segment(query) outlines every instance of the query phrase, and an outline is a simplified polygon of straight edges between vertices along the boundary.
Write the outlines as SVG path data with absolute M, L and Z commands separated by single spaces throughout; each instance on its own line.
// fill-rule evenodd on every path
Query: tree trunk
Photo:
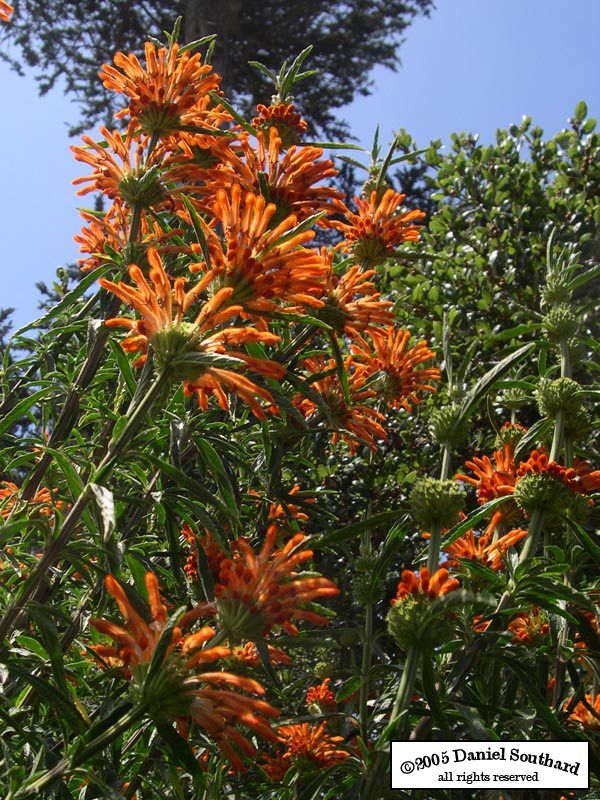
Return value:
M 185 41 L 189 42 L 202 37 L 216 33 L 218 37 L 216 42 L 212 60 L 215 71 L 221 75 L 222 79 L 221 87 L 226 94 L 232 89 L 232 63 L 231 54 L 236 52 L 235 42 L 239 35 L 240 27 L 240 15 L 242 7 L 242 0 L 184 0 L 184 33 Z

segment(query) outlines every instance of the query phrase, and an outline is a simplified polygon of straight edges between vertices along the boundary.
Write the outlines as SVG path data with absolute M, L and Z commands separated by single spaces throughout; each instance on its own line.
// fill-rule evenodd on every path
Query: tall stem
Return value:
M 371 667 L 373 636 L 373 603 L 368 603 L 365 608 L 365 623 L 361 672 L 361 678 L 359 708 L 361 737 L 366 743 L 368 735 L 368 717 L 367 719 L 368 708 L 367 704 L 369 691 L 369 674 Z
M 429 571 L 430 576 L 438 569 L 441 544 L 441 528 L 438 522 L 432 529 L 430 534 L 427 563 L 427 568 Z
M 99 465 L 92 473 L 88 482 L 63 521 L 59 534 L 52 539 L 18 596 L 8 607 L 0 623 L 0 642 L 12 631 L 18 618 L 28 602 L 34 599 L 48 572 L 68 543 L 91 497 L 91 486 L 109 475 L 113 468 L 118 457 L 133 437 L 145 416 L 152 406 L 156 398 L 162 391 L 167 379 L 166 372 L 161 372 L 135 408 L 117 438 L 111 441 L 106 454 Z

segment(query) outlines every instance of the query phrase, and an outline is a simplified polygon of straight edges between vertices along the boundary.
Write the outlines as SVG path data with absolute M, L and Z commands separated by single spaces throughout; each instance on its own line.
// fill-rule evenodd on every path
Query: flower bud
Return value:
M 579 327 L 580 322 L 578 313 L 569 305 L 565 304 L 561 304 L 552 308 L 548 313 L 544 321 L 544 326 L 547 336 L 550 341 L 557 342 L 561 340 L 568 341 L 573 338 Z
M 521 439 L 527 432 L 527 428 L 517 423 L 513 423 L 507 422 L 502 426 L 498 432 L 495 444 L 495 449 L 502 449 L 504 445 L 508 444 L 511 445 L 513 452 Z
M 517 505 L 529 515 L 536 511 L 541 511 L 545 513 L 547 520 L 565 513 L 571 500 L 571 494 L 566 486 L 562 481 L 544 473 L 531 473 L 522 477 L 517 483 L 514 496 Z
M 431 417 L 429 430 L 432 436 L 439 444 L 457 447 L 466 439 L 468 432 L 468 426 L 466 420 L 461 419 L 459 406 L 449 405 L 442 408 L 437 409 L 432 413 Z
M 565 305 L 569 303 L 572 293 L 569 287 L 569 281 L 565 273 L 552 273 L 548 276 L 546 285 L 541 292 L 541 307 L 550 309 L 558 305 Z
M 520 387 L 512 387 L 505 390 L 501 399 L 502 405 L 511 410 L 516 410 L 526 405 L 529 401 L 527 393 Z
M 119 183 L 119 192 L 124 201 L 131 207 L 135 206 L 142 209 L 149 209 L 154 206 L 159 205 L 165 198 L 165 193 L 164 188 L 160 180 L 160 173 L 156 167 L 152 167 L 148 169 L 141 169 L 124 176 Z
M 440 608 L 434 608 L 430 602 L 415 595 L 411 595 L 391 606 L 387 616 L 387 630 L 402 651 L 406 651 L 413 647 L 422 650 L 430 650 L 447 640 L 450 636 L 452 628 L 451 620 L 447 613 L 442 613 Z
M 582 403 L 580 395 L 581 387 L 576 381 L 566 377 L 562 377 L 555 380 L 542 379 L 535 394 L 540 415 L 552 419 L 556 418 L 557 413 L 562 410 L 566 418 L 580 411 Z
M 429 477 L 425 477 L 416 484 L 411 493 L 410 500 L 415 521 L 425 530 L 431 530 L 437 527 L 444 528 L 450 528 L 457 523 L 459 512 L 464 508 L 465 496 L 460 484 L 452 480 L 442 480 Z

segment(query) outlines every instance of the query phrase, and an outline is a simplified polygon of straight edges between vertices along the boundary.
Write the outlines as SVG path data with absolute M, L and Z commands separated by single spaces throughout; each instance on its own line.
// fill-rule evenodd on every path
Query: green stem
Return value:
M 118 457 L 132 438 L 158 395 L 162 392 L 166 379 L 166 372 L 161 372 L 134 410 L 118 437 L 110 442 L 107 452 L 99 466 L 93 471 L 88 482 L 63 521 L 58 535 L 50 542 L 18 596 L 7 609 L 0 623 L 0 642 L 12 631 L 18 618 L 28 602 L 34 599 L 45 578 L 69 541 L 81 517 L 91 498 L 91 486 L 109 475 Z
M 378 796 L 376 792 L 386 760 L 386 754 L 380 749 L 391 737 L 396 731 L 399 719 L 402 726 L 400 733 L 404 732 L 406 720 L 403 715 L 408 710 L 421 656 L 421 652 L 417 648 L 411 647 L 407 652 L 404 669 L 397 692 L 389 723 L 376 744 L 376 754 L 371 768 L 364 781 L 364 787 L 360 794 L 361 800 L 373 800 Z
M 451 458 L 451 448 L 449 444 L 445 443 L 442 450 L 442 463 L 440 473 L 440 480 L 447 480 L 450 472 Z
M 430 575 L 431 575 L 438 569 L 441 544 L 441 528 L 438 522 L 430 532 L 430 536 L 428 552 L 427 565 Z
M 563 442 L 564 428 L 564 409 L 559 408 L 556 414 L 553 438 L 550 456 L 550 461 L 558 461 L 560 458 L 560 454 Z
M 361 680 L 359 706 L 360 730 L 362 739 L 366 742 L 368 737 L 368 708 L 367 704 L 369 691 L 369 673 L 371 668 L 372 658 L 373 634 L 373 603 L 368 603 L 365 608 L 365 623 L 361 672 Z

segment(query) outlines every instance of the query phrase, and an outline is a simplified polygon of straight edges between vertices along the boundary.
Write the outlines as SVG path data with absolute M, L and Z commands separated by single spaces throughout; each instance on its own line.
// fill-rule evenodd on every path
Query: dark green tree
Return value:
M 223 78 L 222 89 L 240 105 L 249 107 L 259 102 L 269 102 L 272 90 L 262 73 L 248 69 L 247 62 L 256 58 L 273 71 L 308 45 L 313 44 L 310 67 L 320 70 L 317 80 L 302 83 L 295 94 L 298 105 L 314 133 L 330 136 L 346 134 L 346 125 L 335 114 L 358 94 L 368 94 L 372 88 L 371 69 L 378 64 L 396 70 L 403 35 L 416 15 L 430 13 L 434 0 L 365 0 L 282 2 L 271 0 L 170 0 L 142 2 L 131 0 L 18 0 L 13 21 L 0 33 L 0 56 L 19 70 L 33 67 L 42 95 L 58 83 L 80 104 L 82 115 L 72 132 L 81 131 L 99 122 L 110 123 L 113 111 L 113 97 L 98 88 L 98 65 L 109 60 L 117 50 L 139 53 L 148 32 L 157 37 L 165 30 L 170 30 L 177 15 L 184 15 L 183 34 L 187 42 L 215 33 L 218 37 L 212 60 Z

